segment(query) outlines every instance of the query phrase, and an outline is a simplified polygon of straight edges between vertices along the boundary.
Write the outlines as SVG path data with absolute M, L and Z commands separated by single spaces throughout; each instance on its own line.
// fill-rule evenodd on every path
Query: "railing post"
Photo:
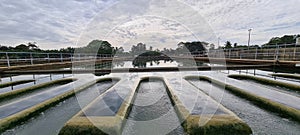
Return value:
M 293 56 L 293 60 L 296 60 L 296 44 L 295 46 Z
M 32 53 L 30 53 L 31 65 L 33 65 L 33 58 Z
M 276 61 L 279 60 L 279 55 L 278 57 L 279 53 L 279 47 L 277 43 L 276 45 L 276 58 L 275 56 L 276 60 L 275 58 Z
M 285 44 L 283 56 L 283 60 L 285 60 L 286 47 L 286 44 Z
M 8 67 L 10 67 L 10 62 L 9 57 L 7 52 L 6 51 L 7 64 Z
M 255 60 L 257 59 L 257 54 L 258 52 L 257 47 L 256 47 Z
M 47 55 L 48 63 L 50 63 L 50 59 L 49 54 L 48 52 Z
M 62 53 L 60 53 L 61 61 L 62 62 L 63 62 L 63 58 Z
M 73 57 L 71 53 L 70 56 L 70 61 L 73 62 Z
M 34 73 L 33 76 L 34 84 L 36 84 L 36 78 Z

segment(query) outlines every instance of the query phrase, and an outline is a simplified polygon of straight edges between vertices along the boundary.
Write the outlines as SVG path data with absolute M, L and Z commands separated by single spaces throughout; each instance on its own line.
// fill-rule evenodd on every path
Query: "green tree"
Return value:
M 234 43 L 233 47 L 234 46 L 235 49 L 238 45 L 237 43 Z
M 300 36 L 299 34 L 297 35 L 285 35 L 281 37 L 274 37 L 270 39 L 268 43 L 264 44 L 266 45 L 270 45 L 283 44 L 292 44 L 296 42 L 296 38 L 294 37 L 298 37 Z
M 138 45 L 133 45 L 131 48 L 131 53 L 134 54 L 140 54 L 146 52 L 146 44 L 140 43 L 136 44 Z
M 199 41 L 195 41 L 193 42 L 181 42 L 178 44 L 178 48 L 175 50 L 178 50 L 180 52 L 186 48 L 190 53 L 193 53 L 206 51 L 206 49 L 203 44 L 203 43 Z
M 225 44 L 225 48 L 232 48 L 232 45 L 230 41 L 226 41 Z
M 29 49 L 29 47 L 28 46 L 24 44 L 21 44 L 17 46 L 16 45 L 15 50 L 20 51 L 28 51 Z
M 113 46 L 112 48 L 112 46 L 109 42 L 100 40 L 95 40 L 91 41 L 86 47 L 79 48 L 80 53 L 81 52 L 88 53 L 94 53 L 96 50 L 98 54 L 113 54 L 115 51 Z

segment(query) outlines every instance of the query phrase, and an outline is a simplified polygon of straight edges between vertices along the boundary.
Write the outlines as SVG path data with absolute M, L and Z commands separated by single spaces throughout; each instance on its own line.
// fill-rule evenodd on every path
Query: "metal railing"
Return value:
M 201 52 L 197 54 L 199 55 L 193 54 L 192 56 L 197 57 L 205 57 L 220 58 L 243 59 L 252 59 L 271 60 L 294 61 L 300 61 L 300 45 L 292 44 L 285 44 L 281 45 L 271 45 L 259 47 L 241 48 L 219 49 L 210 50 L 207 52 Z M 59 62 L 74 61 L 88 60 L 105 58 L 120 57 L 130 57 L 130 54 L 126 55 L 116 55 L 114 56 L 110 54 L 102 54 L 76 53 L 48 53 L 26 52 L 0 52 L 0 67 L 8 67 L 16 65 L 29 65 L 45 63 Z M 181 54 L 173 54 L 169 56 L 184 56 L 186 55 L 191 56 L 192 53 L 186 54 Z
M 210 58 L 211 57 L 217 57 L 215 58 L 222 57 L 234 59 L 252 59 L 259 60 L 257 59 L 266 60 L 273 60 L 292 61 L 300 61 L 300 47 L 299 45 L 291 44 L 285 44 L 283 45 L 273 45 L 258 47 L 242 48 L 238 48 L 222 49 L 210 50 L 208 54 Z
M 0 52 L 0 67 L 6 66 L 7 67 L 13 66 L 16 65 L 29 65 L 45 63 L 62 62 L 73 61 L 77 61 L 94 59 L 109 58 L 113 57 L 113 55 L 109 54 L 100 54 L 94 55 L 96 54 L 80 53 L 47 53 L 27 52 Z

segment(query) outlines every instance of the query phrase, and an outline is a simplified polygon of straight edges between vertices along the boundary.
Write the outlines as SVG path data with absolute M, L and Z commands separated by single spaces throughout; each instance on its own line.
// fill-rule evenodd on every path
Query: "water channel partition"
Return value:
M 20 96 L 24 94 L 29 93 L 40 90 L 43 88 L 52 87 L 50 86 L 61 84 L 65 84 L 78 80 L 74 78 L 62 78 L 64 79 L 60 79 L 52 81 L 39 84 L 34 85 L 30 87 L 27 87 L 11 91 L 2 93 L 0 93 L 0 102 L 5 101 L 3 100 L 11 99 L 15 97 Z
M 223 106 L 204 93 L 203 93 L 193 86 L 188 83 L 184 78 L 167 77 L 164 82 L 166 83 L 167 88 L 169 96 L 175 107 L 176 110 L 183 127 L 188 134 L 252 134 L 251 128 L 236 115 L 234 113 Z
M 76 88 L 67 91 L 50 99 L 46 100 L 31 107 L 16 113 L 7 117 L 0 119 L 0 133 L 4 132 L 4 131 L 21 123 L 27 120 L 36 115 L 41 114 L 39 113 L 53 106 L 66 99 L 75 95 L 75 94 L 85 90 L 91 86 L 98 82 L 103 81 L 114 79 L 117 79 L 115 78 L 99 78 L 99 79 L 88 82 L 76 82 L 79 84 L 74 87 Z M 60 81 L 65 81 L 69 79 L 60 79 L 62 80 Z M 72 81 L 75 79 L 71 78 L 70 79 Z M 47 86 L 46 84 L 45 88 Z M 36 86 L 31 86 L 34 87 Z
M 126 79 L 123 79 L 95 99 L 88 105 L 85 107 L 66 123 L 62 129 L 61 129 L 59 134 L 65 135 L 98 134 L 111 134 L 118 135 L 122 133 L 122 129 L 128 115 L 130 111 L 135 94 L 135 91 L 137 88 L 140 80 L 130 81 Z

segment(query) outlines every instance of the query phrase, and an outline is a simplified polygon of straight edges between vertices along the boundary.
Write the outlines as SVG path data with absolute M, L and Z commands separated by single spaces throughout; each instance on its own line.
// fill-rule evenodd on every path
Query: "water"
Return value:
M 206 101 L 196 100 L 196 96 L 191 87 L 199 91 L 195 94 L 203 93 L 209 94 L 208 98 L 212 98 L 234 112 L 250 126 L 255 134 L 300 134 L 300 124 L 292 120 L 280 117 L 279 114 L 271 113 L 256 106 L 251 103 L 217 87 L 213 86 L 206 82 L 196 81 L 191 82 L 203 91 L 200 91 L 191 85 L 175 86 L 180 90 L 174 93 L 180 98 L 193 114 L 210 113 L 222 114 L 225 112 L 214 104 L 210 104 Z M 162 81 L 149 79 L 151 80 L 141 82 L 137 92 L 137 96 L 134 101 L 134 105 L 123 130 L 123 134 L 185 134 L 182 128 L 169 98 L 166 93 L 166 89 Z M 37 129 L 40 134 L 57 134 L 61 128 L 67 121 L 84 107 L 99 96 L 105 89 L 109 88 L 112 84 L 108 83 L 104 85 L 100 83 L 93 87 L 97 87 L 97 92 L 91 88 L 78 94 L 77 97 L 72 97 L 47 110 L 39 115 L 4 133 L 5 134 L 36 134 Z M 260 85 L 250 82 L 231 79 L 226 77 L 229 74 L 239 74 L 239 71 L 190 71 L 186 72 L 173 72 L 135 73 L 113 73 L 105 76 L 119 77 L 128 81 L 137 80 L 145 76 L 158 76 L 165 77 L 169 83 L 177 79 L 181 80 L 184 76 L 193 75 L 201 75 L 213 77 L 213 78 L 244 89 L 257 95 L 269 97 L 270 99 L 299 109 L 299 96 L 292 96 L 293 93 L 286 92 L 281 88 L 272 89 L 270 86 Z M 115 91 L 108 92 L 107 97 L 100 100 L 107 106 L 106 110 L 110 110 L 110 113 L 102 113 L 108 111 L 96 112 L 92 110 L 101 110 L 102 105 L 97 105 L 84 115 L 93 116 L 110 116 L 115 115 L 126 94 L 122 95 L 120 92 L 133 89 L 133 83 L 129 83 L 125 81 L 119 84 Z M 4 113 L 23 110 L 25 106 L 30 106 L 50 98 L 56 95 L 69 90 L 72 87 L 61 87 L 53 86 L 54 88 L 42 90 L 45 92 L 32 93 L 32 95 L 17 98 L 6 103 L 19 102 L 23 105 L 16 104 L 17 108 L 10 108 L 11 111 L 0 109 Z M 207 63 L 195 63 L 191 61 L 168 61 L 160 60 L 158 61 L 150 61 L 135 65 L 130 61 L 107 63 L 100 65 L 99 68 L 113 68 L 166 67 L 201 66 Z M 75 83 L 73 87 L 77 87 L 94 79 L 92 75 L 84 76 L 79 75 L 74 77 L 85 81 Z M 267 75 L 274 72 L 260 70 L 256 70 L 255 73 L 261 77 L 273 79 Z M 37 76 L 39 83 L 50 81 L 50 75 L 45 75 Z M 25 75 L 23 76 L 13 76 L 12 80 L 32 79 L 33 75 Z M 299 85 L 299 82 L 277 78 L 278 81 L 287 82 Z M 1 83 L 12 81 L 8 78 L 2 78 Z M 52 79 L 62 78 L 62 75 L 52 75 Z M 194 106 L 189 106 L 190 102 L 195 102 Z M 248 73 L 254 73 L 255 70 L 248 70 Z M 19 85 L 18 87 L 28 87 Z M 27 101 L 22 103 L 21 101 Z
M 100 64 L 96 64 L 95 67 L 97 69 L 111 68 L 115 69 L 122 68 L 141 68 L 158 67 L 184 67 L 199 66 L 203 66 L 207 65 L 207 63 L 191 60 L 157 60 L 153 61 L 149 60 L 150 61 L 133 61 L 135 62 L 129 61 L 119 61 L 105 62 Z
M 296 109 L 300 109 L 300 103 L 299 105 L 300 99 L 296 96 L 285 93 L 279 92 L 280 91 L 275 91 L 265 87 L 261 87 L 257 85 L 245 82 L 241 80 L 231 79 L 233 78 L 228 78 L 227 75 L 221 72 L 208 71 L 206 72 L 199 72 L 200 75 L 202 75 L 210 77 L 214 79 L 222 82 L 226 82 L 227 84 L 232 85 L 238 88 L 242 89 L 247 92 L 249 92 L 258 96 L 260 96 L 271 100 L 288 106 Z
M 184 79 L 179 77 L 180 76 L 176 76 L 172 75 L 174 76 L 168 76 L 166 77 L 169 83 L 169 85 L 173 90 L 176 96 L 177 95 L 179 100 L 182 102 L 192 115 L 213 114 L 217 114 L 215 115 L 222 114 L 228 114 L 221 109 L 217 103 L 208 96 L 202 92 L 196 89 L 185 80 Z
M 257 135 L 264 134 L 269 134 L 276 135 L 289 134 L 291 135 L 300 133 L 300 125 L 295 121 L 287 119 L 281 117 L 277 114 L 271 113 L 256 106 L 244 99 L 238 97 L 230 93 L 223 89 L 210 84 L 210 83 L 204 81 L 194 80 L 190 80 L 190 82 L 201 90 L 217 100 L 220 99 L 220 95 L 223 95 L 220 103 L 232 111 L 236 114 L 252 128 L 253 134 Z
M 126 86 L 123 85 L 127 83 L 124 83 L 124 80 L 121 80 L 120 83 L 119 83 L 101 96 L 94 100 L 89 106 L 89 107 L 84 109 L 83 112 L 82 116 L 115 116 L 124 100 L 128 95 L 132 89 Z
M 108 92 L 103 96 L 103 98 L 98 99 L 90 106 L 85 110 L 84 109 L 84 114 L 81 115 L 84 116 L 115 116 L 124 100 L 123 99 L 117 92 L 118 91 L 113 90 Z
M 231 71 L 227 71 L 227 74 L 241 74 L 250 75 L 257 76 L 263 78 L 274 80 L 276 80 L 284 82 L 293 84 L 300 85 L 300 81 L 295 79 L 284 78 L 280 77 L 274 77 L 270 75 L 276 73 L 274 72 L 267 71 L 261 70 L 256 70 L 258 69 L 254 70 L 253 69 L 251 70 L 245 70 Z
M 0 101 L 0 106 L 11 103 L 12 102 L 20 101 L 26 99 L 28 97 L 30 97 L 44 92 L 50 90 L 54 88 L 63 85 L 61 84 L 53 84 L 53 85 L 46 87 L 35 90 L 34 91 L 29 93 L 25 93 L 21 95 L 19 95 L 16 97 L 9 99 L 7 99 Z
M 0 119 L 14 114 L 23 110 L 31 107 L 37 104 L 52 98 L 58 95 L 68 91 L 72 90 L 72 87 L 73 83 L 69 83 L 69 84 L 54 87 L 50 87 L 39 93 L 33 95 L 29 95 L 21 99 L 15 100 L 11 100 L 13 101 L 8 103 L 0 105 Z
M 53 135 L 58 134 L 60 130 L 66 122 L 84 107 L 97 97 L 104 92 L 109 88 L 117 82 L 115 81 L 103 81 L 103 82 L 96 83 L 98 84 L 92 86 L 70 98 L 62 102 L 55 106 L 48 109 L 39 115 L 25 122 L 18 126 L 3 133 L 5 135 L 12 135 L 16 134 L 25 135 L 33 135 L 38 134 L 45 135 Z M 38 129 L 39 132 L 37 133 L 37 129 Z M 77 102 L 80 101 L 80 103 Z
M 183 129 L 180 125 L 179 120 L 171 102 L 167 94 L 166 89 L 162 81 L 158 80 L 154 80 L 150 79 L 149 81 L 142 81 L 139 86 L 136 92 L 136 99 L 134 100 L 134 104 L 131 111 L 129 115 L 122 134 L 127 135 L 142 134 L 146 135 L 161 134 L 185 134 Z M 156 102 L 150 102 L 154 100 Z
M 32 82 L 21 84 L 16 85 L 2 88 L 0 88 L 0 93 L 8 92 L 14 90 L 20 89 L 33 86 L 34 85 L 35 85 L 48 82 L 59 79 L 67 77 L 68 77 L 72 76 L 68 74 L 67 75 L 55 74 L 51 75 L 21 75 L 12 77 L 12 80 L 9 79 L 11 78 L 6 78 L 4 82 L 8 82 L 22 80 L 26 80 L 31 79 L 36 81 Z
M 285 88 L 277 86 L 274 86 L 266 85 L 250 80 L 241 80 L 244 82 L 255 85 L 261 87 L 268 88 L 266 89 L 274 90 L 279 92 L 284 93 L 295 96 L 299 98 L 300 98 L 300 92 L 298 91 L 292 90 Z

